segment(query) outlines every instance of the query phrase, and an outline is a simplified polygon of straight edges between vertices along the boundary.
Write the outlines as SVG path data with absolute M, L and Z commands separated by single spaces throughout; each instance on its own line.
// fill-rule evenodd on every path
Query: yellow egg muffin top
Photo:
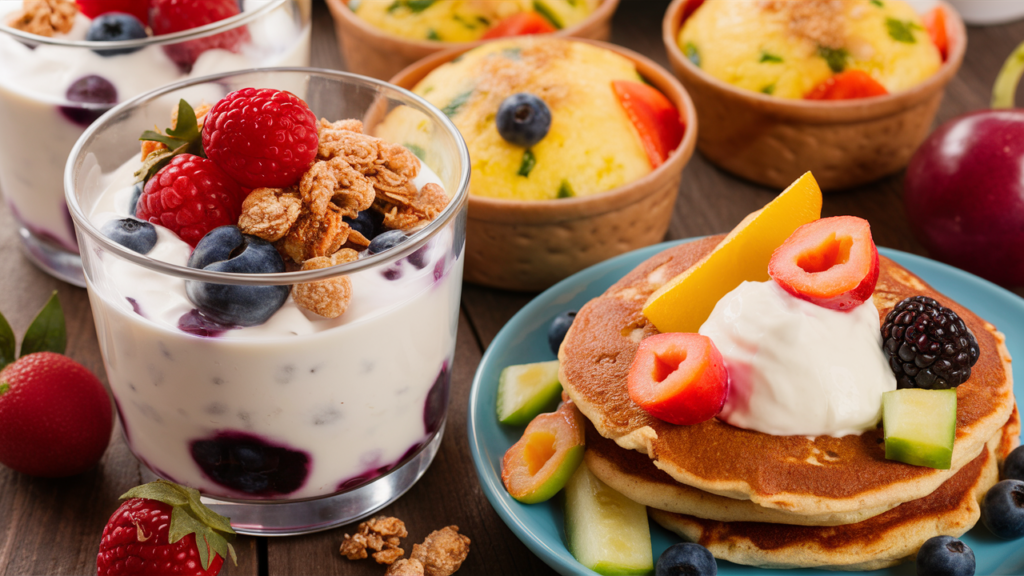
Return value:
M 469 149 L 472 169 L 470 193 L 479 196 L 519 200 L 544 200 L 602 193 L 650 174 L 652 168 L 637 131 L 613 92 L 613 80 L 642 81 L 633 62 L 611 51 L 590 44 L 548 37 L 522 37 L 487 43 L 432 71 L 413 90 L 447 114 L 463 135 Z M 500 104 L 511 95 L 525 92 L 541 98 L 551 111 L 551 126 L 546 136 L 529 149 L 508 142 L 498 133 L 496 117 Z M 394 141 L 413 144 L 413 150 L 430 148 L 427 135 L 415 133 L 428 125 L 400 109 L 392 113 L 377 130 Z
M 678 39 L 679 46 L 691 61 L 714 77 L 739 87 L 784 98 L 802 98 L 817 85 L 843 70 L 865 71 L 891 93 L 911 88 L 936 73 L 942 63 L 941 55 L 926 31 L 918 14 L 903 0 L 708 0 L 685 22 Z
M 400 37 L 415 40 L 428 40 L 448 42 L 464 42 L 478 40 L 491 28 L 505 18 L 524 12 L 536 12 L 557 29 L 573 26 L 583 20 L 595 10 L 599 0 L 350 0 L 349 7 L 355 14 L 377 28 Z

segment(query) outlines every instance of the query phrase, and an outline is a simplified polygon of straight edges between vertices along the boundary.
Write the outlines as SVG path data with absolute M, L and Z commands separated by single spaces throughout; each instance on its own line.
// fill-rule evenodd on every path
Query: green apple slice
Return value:
M 554 407 L 560 395 L 562 387 L 558 379 L 559 361 L 555 361 L 508 366 L 500 373 L 497 397 L 497 411 L 499 422 L 509 425 L 525 425 L 539 414 Z
M 909 388 L 883 393 L 883 416 L 886 458 L 914 465 L 940 469 L 950 469 L 956 430 L 956 413 L 957 397 L 955 389 L 943 390 L 930 390 Z
M 590 472 L 584 462 L 576 471 L 565 487 L 565 526 L 569 550 L 578 561 L 589 569 L 606 576 L 648 574 L 654 569 L 651 539 L 646 507 L 631 500 L 609 487 Z

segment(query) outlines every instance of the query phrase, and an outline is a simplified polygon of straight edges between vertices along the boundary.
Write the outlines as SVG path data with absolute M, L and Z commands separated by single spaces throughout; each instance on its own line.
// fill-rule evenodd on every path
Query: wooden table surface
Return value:
M 483 353 L 501 327 L 534 296 L 465 285 L 463 293 L 449 420 L 443 444 L 432 466 L 416 486 L 381 513 L 403 518 L 410 530 L 407 549 L 435 529 L 454 523 L 472 539 L 472 551 L 459 574 L 554 574 L 517 539 L 488 504 L 476 478 L 467 442 L 466 415 L 471 379 Z M 35 479 L 0 467 L 0 574 L 94 574 L 96 554 L 103 526 L 118 504 L 118 496 L 141 481 L 140 466 L 117 433 L 98 468 L 79 476 L 60 480 Z M 0 308 L 20 335 L 53 290 L 58 290 L 68 317 L 68 354 L 106 381 L 86 292 L 48 277 L 21 255 L 13 220 L 5 205 L 0 205 Z M 697 153 L 687 166 L 667 240 L 727 231 L 749 213 L 768 203 L 777 192 L 744 183 L 712 167 Z M 344 533 L 353 531 L 353 525 L 317 534 L 284 538 L 240 537 L 235 544 L 239 558 L 238 566 L 226 566 L 221 574 L 353 574 L 382 575 L 385 569 L 370 560 L 351 562 L 339 556 L 338 547 Z M 962 69 L 947 89 L 938 122 L 987 105 L 991 85 L 1003 60 L 1024 37 L 1024 21 L 1009 25 L 969 29 L 969 47 Z M 870 220 L 875 241 L 880 245 L 923 255 L 925 251 L 909 232 L 901 198 L 902 173 L 857 190 L 826 196 L 823 216 L 850 214 Z M 660 37 L 660 21 L 669 1 L 624 1 L 615 15 L 613 40 L 668 66 Z M 320 0 L 315 3 L 312 64 L 318 67 L 344 69 L 327 8 Z

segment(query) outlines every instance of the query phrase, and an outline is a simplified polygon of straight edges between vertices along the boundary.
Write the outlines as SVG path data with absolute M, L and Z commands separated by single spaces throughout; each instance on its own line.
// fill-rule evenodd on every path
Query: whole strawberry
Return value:
M 246 88 L 229 94 L 215 104 L 206 116 L 202 134 L 203 147 L 207 156 L 239 183 L 248 188 L 268 187 L 283 188 L 295 184 L 314 161 L 319 143 L 315 116 L 303 100 L 288 92 L 271 89 Z
M 113 427 L 113 415 L 109 398 L 101 382 L 86 368 L 62 354 L 66 341 L 63 315 L 55 293 L 28 330 L 22 344 L 21 357 L 14 362 L 14 335 L 7 321 L 0 314 L 0 366 L 7 365 L 0 372 L 0 463 L 24 474 L 45 477 L 62 477 L 78 474 L 95 466 L 106 450 Z
M 149 22 L 155 35 L 164 35 L 199 27 L 232 17 L 240 13 L 238 2 L 234 0 L 152 0 Z M 247 27 L 239 26 L 218 34 L 163 46 L 165 53 L 184 70 L 189 71 L 202 53 L 212 49 L 221 49 L 233 52 L 238 52 L 242 44 L 249 41 L 250 37 Z
M 149 14 L 149 0 L 76 0 L 80 11 L 86 16 L 92 19 L 109 12 L 120 12 L 130 14 L 138 19 L 142 24 L 148 22 Z
M 190 154 L 181 154 L 174 157 L 147 182 L 136 206 L 135 217 L 168 228 L 193 247 L 211 230 L 220 226 L 236 224 L 240 214 L 245 192 L 211 160 Z
M 97 576 L 130 576 L 135 575 L 158 576 L 215 576 L 219 573 L 225 558 L 229 556 L 237 563 L 234 550 L 227 540 L 235 535 L 228 519 L 213 512 L 200 502 L 199 491 L 161 480 L 131 489 L 120 498 L 125 501 L 112 515 L 104 528 L 97 558 Z

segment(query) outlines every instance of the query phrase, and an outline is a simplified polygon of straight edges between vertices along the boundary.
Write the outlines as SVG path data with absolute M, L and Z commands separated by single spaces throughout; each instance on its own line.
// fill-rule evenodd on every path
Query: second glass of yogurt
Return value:
M 440 444 L 446 417 L 462 280 L 469 166 L 468 151 L 459 133 L 443 113 L 415 95 L 381 82 L 340 72 L 302 68 L 285 68 L 222 74 L 178 83 L 123 103 L 87 130 L 72 152 L 65 173 L 66 199 L 78 234 L 86 280 L 105 366 L 127 442 L 134 455 L 159 477 L 199 489 L 240 533 L 282 535 L 318 531 L 365 517 L 398 498 L 426 471 Z M 418 142 L 397 142 L 420 157 L 419 175 L 410 182 L 422 190 L 429 182 L 442 187 L 450 200 L 439 214 L 400 243 L 376 254 L 364 250 L 355 261 L 327 268 L 267 274 L 226 273 L 187 267 L 191 247 L 159 225 L 156 246 L 144 256 L 110 239 L 100 230 L 107 221 L 126 216 L 134 189 L 132 174 L 140 165 L 138 135 L 155 124 L 166 124 L 170 108 L 180 100 L 212 103 L 241 88 L 285 89 L 303 99 L 318 118 L 360 120 L 366 135 L 376 135 L 376 127 L 400 119 L 424 126 Z M 230 329 L 204 323 L 187 294 L 186 284 L 199 282 L 237 286 L 286 287 L 345 276 L 352 283 L 349 308 L 335 320 L 321 317 L 299 307 L 291 297 L 262 325 Z
M 16 221 L 24 252 L 35 264 L 53 276 L 79 286 L 85 286 L 73 223 L 63 198 L 62 171 L 70 151 L 86 127 L 114 105 L 161 86 L 209 74 L 265 66 L 308 66 L 310 52 L 311 0 L 244 0 L 240 14 L 211 24 L 171 34 L 111 42 L 86 41 L 91 19 L 78 12 L 68 32 L 44 36 L 8 27 L 8 20 L 23 3 L 13 0 L 0 3 L 0 125 L 5 128 L 0 140 L 0 190 Z

